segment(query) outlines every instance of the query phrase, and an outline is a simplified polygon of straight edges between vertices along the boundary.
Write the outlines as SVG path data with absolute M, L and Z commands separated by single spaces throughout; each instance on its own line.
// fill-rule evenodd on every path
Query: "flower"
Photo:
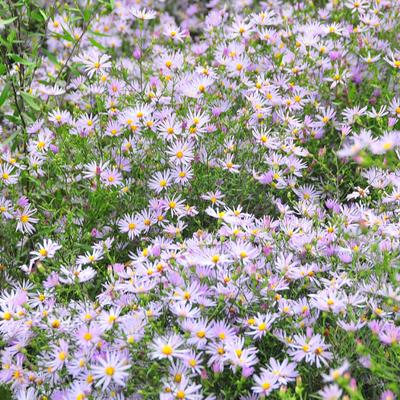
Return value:
M 151 357 L 154 359 L 162 359 L 166 358 L 169 359 L 176 358 L 181 358 L 185 353 L 181 346 L 183 345 L 183 341 L 179 335 L 175 334 L 170 334 L 166 336 L 156 337 L 150 346 L 151 350 Z
M 179 28 L 176 26 L 172 25 L 168 25 L 164 27 L 163 32 L 163 33 L 166 37 L 171 39 L 175 42 L 183 42 L 183 40 L 185 36 L 184 32 Z
M 156 172 L 153 176 L 149 182 L 149 188 L 153 190 L 158 194 L 167 189 L 171 184 L 171 175 L 169 170 L 167 170 L 163 172 Z
M 275 375 L 268 371 L 264 369 L 261 369 L 261 375 L 257 375 L 254 377 L 254 381 L 255 385 L 252 388 L 253 392 L 263 396 L 267 396 L 275 389 L 279 387 L 278 380 L 278 379 Z
M 29 388 L 21 389 L 21 390 L 17 392 L 16 399 L 17 400 L 36 400 L 38 395 L 33 387 L 31 387 Z
M 120 353 L 111 352 L 107 352 L 103 357 L 98 360 L 98 363 L 91 366 L 91 370 L 96 381 L 96 387 L 101 386 L 103 390 L 110 386 L 111 383 L 115 383 L 117 385 L 124 386 L 127 379 L 129 375 L 127 371 L 131 366 L 128 362 L 127 357 Z
M 18 181 L 19 173 L 13 174 L 15 168 L 7 164 L 0 164 L 0 182 L 3 182 L 6 186 L 15 184 Z
M 144 20 L 150 20 L 155 18 L 156 14 L 156 12 L 155 11 L 150 9 L 148 10 L 145 8 L 140 9 L 135 7 L 133 8 L 132 8 L 130 12 L 131 12 L 133 16 L 139 19 Z
M 100 178 L 102 182 L 106 187 L 115 186 L 123 186 L 123 182 L 122 180 L 123 178 L 121 173 L 118 169 L 114 168 L 107 168 L 101 173 Z
M 172 165 L 187 164 L 193 160 L 194 156 L 193 151 L 193 147 L 191 143 L 186 141 L 177 140 L 166 150 L 166 154 L 170 155 L 170 162 Z
M 23 233 L 27 233 L 32 234 L 35 230 L 33 224 L 36 224 L 39 220 L 40 219 L 36 218 L 32 216 L 37 212 L 37 210 L 33 208 L 32 209 L 30 204 L 28 204 L 22 209 L 18 209 L 15 214 L 15 217 L 17 221 L 17 226 L 16 230 L 21 232 Z
M 390 51 L 388 56 L 387 56 L 383 59 L 391 66 L 396 69 L 400 69 L 400 52 L 398 51 L 395 52 L 391 51 Z
M 277 377 L 279 384 L 286 385 L 290 382 L 295 380 L 298 375 L 296 369 L 297 363 L 291 362 L 286 358 L 285 358 L 282 363 L 271 357 L 269 361 L 268 371 Z
M 255 339 L 259 339 L 263 337 L 271 328 L 273 323 L 276 319 L 277 317 L 274 315 L 267 313 L 269 314 L 261 315 L 263 314 L 259 314 L 254 318 L 254 322 L 250 327 L 250 331 L 246 333 L 251 336 Z
M 318 392 L 323 400 L 339 400 L 341 397 L 343 392 L 337 384 L 331 384 L 333 385 L 326 386 L 321 390 Z
M 82 56 L 74 58 L 76 59 L 74 60 L 84 65 L 84 70 L 87 74 L 89 78 L 92 78 L 95 74 L 100 76 L 107 72 L 111 68 L 112 64 L 110 61 L 111 57 L 105 54 L 101 55 L 97 53 L 92 52 L 90 53 L 84 53 Z
M 126 214 L 123 218 L 118 221 L 118 223 L 119 229 L 121 233 L 128 233 L 129 237 L 132 241 L 134 237 L 139 235 L 142 230 L 144 229 L 144 225 L 143 223 L 138 216 Z
M 182 377 L 182 378 L 178 384 L 177 383 L 176 387 L 173 392 L 174 399 L 189 400 L 199 400 L 203 397 L 200 392 L 201 386 L 202 385 L 197 385 L 192 383 L 187 379 L 183 376 Z
M 55 242 L 50 239 L 45 239 L 42 244 L 38 246 L 40 248 L 36 251 L 32 251 L 30 254 L 34 257 L 30 260 L 34 261 L 39 260 L 43 260 L 47 258 L 49 259 L 53 258 L 57 250 L 61 249 L 62 246 Z

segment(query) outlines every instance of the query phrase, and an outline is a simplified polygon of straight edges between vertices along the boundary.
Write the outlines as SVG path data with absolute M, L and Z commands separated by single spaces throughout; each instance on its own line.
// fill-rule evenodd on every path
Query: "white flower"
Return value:
M 156 12 L 153 10 L 148 10 L 145 8 L 140 9 L 138 8 L 133 8 L 131 11 L 132 15 L 137 18 L 143 20 L 150 20 L 155 18 L 156 16 Z
M 47 258 L 53 258 L 57 250 L 59 250 L 62 246 L 55 242 L 54 242 L 50 239 L 44 239 L 43 244 L 39 245 L 39 249 L 36 251 L 32 251 L 30 254 L 35 257 L 33 257 L 31 261 L 42 260 L 46 259 Z
M 99 359 L 99 365 L 92 366 L 92 371 L 95 379 L 97 380 L 96 387 L 101 386 L 103 390 L 107 388 L 112 381 L 118 385 L 123 386 L 125 383 L 125 381 L 129 374 L 125 371 L 131 367 L 127 360 L 117 353 L 107 353 L 105 359 Z

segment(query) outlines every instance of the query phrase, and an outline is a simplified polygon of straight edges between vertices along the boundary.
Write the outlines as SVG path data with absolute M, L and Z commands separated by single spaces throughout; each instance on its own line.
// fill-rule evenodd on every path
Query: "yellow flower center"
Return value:
M 264 390 L 268 390 L 271 386 L 272 385 L 268 382 L 264 382 L 262 385 L 262 389 Z
M 189 360 L 189 364 L 191 367 L 195 367 L 197 364 L 196 360 L 195 359 L 191 359 Z
M 39 250 L 39 254 L 44 257 L 48 255 L 48 251 L 44 248 L 42 248 Z
M 167 356 L 171 356 L 173 353 L 173 348 L 169 345 L 164 345 L 162 348 L 161 352 L 165 355 Z
M 9 320 L 10 320 L 12 316 L 10 312 L 4 312 L 3 315 L 3 319 L 8 321 Z
M 264 323 L 262 323 L 258 325 L 258 330 L 261 331 L 265 331 L 266 329 L 266 324 Z
M 61 324 L 59 320 L 54 320 L 51 325 L 52 325 L 53 328 L 57 329 L 59 328 Z
M 310 349 L 310 348 L 306 343 L 302 348 L 304 352 L 308 352 Z
M 219 259 L 220 261 L 220 256 L 218 255 L 213 255 L 211 258 L 212 262 L 214 263 L 218 263 Z
M 393 144 L 391 142 L 387 142 L 383 144 L 383 149 L 386 150 L 390 150 L 392 148 Z

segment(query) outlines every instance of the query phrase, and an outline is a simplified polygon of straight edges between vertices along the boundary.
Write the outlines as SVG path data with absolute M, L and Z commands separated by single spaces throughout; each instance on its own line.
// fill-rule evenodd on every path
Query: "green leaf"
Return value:
M 9 83 L 6 83 L 6 84 L 3 89 L 3 90 L 0 95 L 0 107 L 4 104 L 8 97 L 10 91 L 10 87 Z
M 95 36 L 104 37 L 111 37 L 111 35 L 98 32 L 92 30 L 88 31 L 91 32 L 89 33 Z
M 45 13 L 43 16 L 43 11 L 40 9 L 36 10 L 33 10 L 31 15 L 32 19 L 36 21 L 41 23 L 43 20 L 47 20 L 46 19 Z
M 55 54 L 50 52 L 46 49 L 43 48 L 42 50 L 44 54 L 48 57 L 49 60 L 53 62 L 53 64 L 54 64 L 58 65 L 59 63 Z
M 43 18 L 43 20 L 45 20 L 46 21 L 48 17 L 47 16 L 45 12 L 41 9 L 39 9 L 39 11 L 41 14 Z
M 90 9 L 88 8 L 86 8 L 83 13 L 84 22 L 88 22 L 90 20 L 91 16 L 91 14 L 92 14 Z
M 99 49 L 104 52 L 107 52 L 107 49 L 102 45 L 94 39 L 92 38 L 88 38 L 91 44 Z
M 0 398 L 3 400 L 10 400 L 12 399 L 11 394 L 8 388 L 4 387 L 5 386 L 0 386 Z
M 14 18 L 10 18 L 5 20 L 0 19 L 0 26 L 4 26 L 13 22 L 13 21 L 17 19 L 17 17 L 12 17 Z
M 38 98 L 27 93 L 23 92 L 20 93 L 22 97 L 31 108 L 37 111 L 41 110 L 40 109 L 40 102 Z
M 63 27 L 63 33 L 64 33 L 61 37 L 61 38 L 70 42 L 74 42 L 75 40 L 71 34 L 64 28 L 66 27 Z
M 29 66 L 34 66 L 35 64 L 34 62 L 27 60 L 23 58 L 16 54 L 10 53 L 7 55 L 14 61 L 21 64 Z

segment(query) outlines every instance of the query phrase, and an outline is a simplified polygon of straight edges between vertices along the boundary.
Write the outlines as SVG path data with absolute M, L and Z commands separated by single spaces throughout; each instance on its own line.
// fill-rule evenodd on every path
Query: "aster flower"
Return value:
M 330 369 L 329 374 L 322 374 L 322 375 L 324 382 L 330 382 L 337 381 L 349 368 L 350 364 L 346 361 L 339 367 L 334 369 Z
M 157 130 L 163 138 L 169 141 L 173 141 L 176 137 L 180 135 L 182 131 L 180 126 L 174 115 L 171 116 L 159 122 L 157 126 Z
M 32 387 L 28 388 L 27 388 L 19 390 L 16 395 L 16 400 L 36 400 L 38 395 L 34 388 Z
M 170 359 L 175 358 L 181 358 L 185 353 L 181 347 L 183 343 L 181 337 L 176 334 L 171 334 L 167 336 L 156 337 L 150 347 L 151 349 L 151 357 L 155 359 L 162 359 L 166 358 Z
M 91 370 L 96 381 L 96 387 L 101 386 L 104 391 L 111 383 L 115 383 L 117 385 L 124 386 L 129 374 L 126 372 L 131 366 L 126 358 L 123 354 L 119 353 L 109 353 L 107 352 L 104 357 L 100 358 L 97 364 L 91 366 Z
M 267 313 L 269 314 L 261 315 L 263 314 L 259 314 L 254 318 L 254 322 L 250 327 L 250 331 L 247 332 L 248 335 L 253 336 L 254 339 L 259 339 L 263 337 L 271 329 L 273 322 L 278 318 L 274 315 Z
M 110 56 L 105 54 L 101 55 L 96 53 L 86 53 L 79 57 L 76 57 L 76 61 L 84 65 L 84 70 L 87 74 L 89 78 L 92 78 L 95 74 L 99 75 L 103 75 L 110 69 L 112 65 Z
M 194 158 L 193 147 L 190 142 L 184 142 L 178 140 L 171 145 L 165 152 L 169 155 L 171 164 L 187 164 L 191 162 Z
M 89 347 L 97 344 L 100 340 L 101 336 L 104 331 L 102 328 L 95 323 L 91 323 L 91 324 L 87 326 L 85 325 L 80 327 L 76 332 L 77 338 L 81 346 L 85 347 Z
M 180 185 L 184 185 L 188 182 L 193 178 L 193 172 L 190 166 L 188 165 L 178 165 L 176 166 L 175 166 L 171 173 L 171 177 L 174 181 L 176 183 Z
M 391 66 L 396 69 L 400 69 L 400 51 L 395 51 L 397 52 L 390 51 L 387 57 L 384 58 L 385 61 Z
M 76 261 L 77 265 L 82 265 L 95 263 L 103 258 L 104 252 L 102 249 L 93 249 L 93 251 L 91 252 L 86 252 L 85 255 L 80 255 Z
M 173 40 L 175 42 L 183 42 L 183 40 L 185 36 L 184 32 L 178 27 L 173 25 L 166 25 L 163 30 L 163 34 L 168 38 Z
M 275 375 L 268 371 L 264 369 L 261 369 L 261 375 L 257 375 L 254 377 L 254 381 L 255 385 L 252 388 L 253 392 L 258 394 L 262 396 L 268 396 L 271 392 L 279 387 L 278 379 Z
M 63 340 L 61 340 L 58 346 L 53 346 L 52 350 L 51 359 L 49 362 L 46 362 L 47 367 L 49 372 L 51 371 L 52 373 L 60 369 L 64 366 L 67 361 L 69 354 L 69 347 L 67 342 Z
M 294 381 L 298 374 L 296 370 L 297 363 L 291 362 L 286 358 L 281 362 L 280 362 L 273 358 L 269 359 L 268 371 L 277 377 L 279 384 L 286 385 L 290 382 Z
M 318 392 L 322 399 L 325 400 L 339 400 L 341 397 L 343 393 L 342 389 L 336 384 L 332 384 L 323 388 L 323 389 Z
M 71 267 L 60 266 L 60 282 L 67 284 L 73 284 L 77 281 L 81 283 L 86 282 L 92 279 L 96 276 L 97 272 L 90 266 L 83 269 L 82 265 L 76 265 Z
M 63 125 L 68 124 L 71 122 L 71 114 L 66 110 L 60 111 L 60 109 L 56 109 L 49 113 L 48 116 L 49 121 L 53 123 L 54 125 L 59 126 Z
M 365 12 L 365 11 L 368 6 L 368 2 L 363 0 L 350 0 L 345 3 L 346 7 L 350 9 L 352 13 L 361 13 Z
M 32 209 L 30 204 L 27 204 L 26 206 L 21 209 L 18 209 L 15 214 L 15 219 L 18 221 L 17 224 L 16 230 L 21 232 L 24 233 L 32 234 L 35 230 L 33 224 L 36 224 L 39 220 L 39 219 L 32 216 L 36 214 L 37 210 L 33 208 Z
M 289 350 L 289 355 L 294 358 L 292 359 L 298 362 L 304 359 L 307 363 L 314 364 L 319 368 L 323 365 L 327 365 L 329 360 L 331 360 L 333 357 L 332 353 L 326 350 L 331 346 L 325 344 L 319 334 L 308 338 L 302 335 L 294 335 L 294 343 L 289 346 L 293 349 Z
M 138 217 L 134 215 L 130 215 L 126 214 L 118 223 L 119 228 L 121 233 L 128 233 L 128 235 L 131 240 L 140 233 L 143 228 L 143 224 Z
M 135 17 L 142 20 L 150 20 L 155 18 L 156 17 L 156 13 L 154 10 L 143 8 L 141 9 L 133 7 L 130 11 L 134 17 Z
M 185 212 L 184 201 L 185 200 L 182 200 L 180 195 L 174 195 L 174 196 L 166 198 L 163 208 L 168 211 L 173 215 L 181 215 Z
M 156 172 L 153 176 L 149 182 L 149 185 L 150 189 L 154 190 L 157 194 L 161 193 L 164 189 L 165 191 L 167 187 L 171 185 L 171 177 L 170 172 L 171 171 L 167 170 L 163 172 Z
M 107 168 L 101 173 L 100 178 L 102 182 L 105 186 L 123 186 L 122 178 L 123 179 L 121 172 L 118 169 L 114 168 Z
M 203 398 L 203 397 L 200 391 L 201 387 L 201 385 L 197 385 L 192 383 L 183 376 L 182 377 L 182 378 L 178 384 L 177 383 L 176 387 L 173 392 L 173 395 L 175 399 L 193 400 L 199 400 Z

